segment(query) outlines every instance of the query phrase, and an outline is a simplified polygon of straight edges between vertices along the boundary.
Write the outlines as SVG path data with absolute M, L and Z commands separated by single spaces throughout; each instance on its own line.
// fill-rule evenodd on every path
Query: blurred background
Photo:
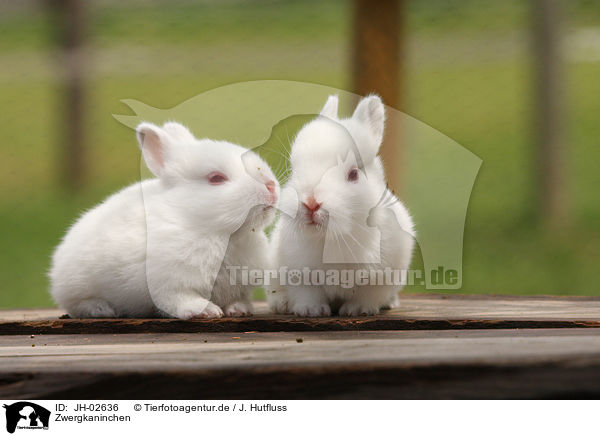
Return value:
M 204 91 L 238 81 L 278 79 L 312 82 L 361 93 L 380 92 L 385 102 L 435 128 L 479 156 L 483 161 L 472 195 L 465 226 L 463 288 L 454 292 L 473 293 L 600 295 L 600 281 L 595 276 L 600 258 L 600 26 L 600 2 L 593 0 L 424 0 L 230 1 L 0 0 L 0 232 L 2 240 L 0 255 L 0 307 L 50 306 L 46 274 L 53 248 L 80 213 L 123 186 L 139 179 L 139 153 L 132 130 L 117 122 L 111 114 L 130 112 L 119 100 L 131 98 L 158 108 L 170 108 Z

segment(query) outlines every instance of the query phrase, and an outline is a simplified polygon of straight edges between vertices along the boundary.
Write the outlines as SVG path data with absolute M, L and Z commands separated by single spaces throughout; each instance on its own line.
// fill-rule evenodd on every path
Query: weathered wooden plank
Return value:
M 384 316 L 375 317 L 351 318 L 226 318 L 212 320 L 191 320 L 187 321 L 167 319 L 122 320 L 118 319 L 92 320 L 66 320 L 11 322 L 0 323 L 0 335 L 11 335 L 68 334 L 135 333 L 152 332 L 156 333 L 241 332 L 254 330 L 264 332 L 295 331 L 301 332 L 318 331 L 403 330 L 453 330 L 476 329 L 553 328 L 600 328 L 600 321 L 574 320 L 512 320 L 458 319 L 440 320 L 408 319 Z
M 121 370 L 152 371 L 166 369 L 183 370 L 203 368 L 214 369 L 230 366 L 234 367 L 309 364 L 394 362 L 426 365 L 447 362 L 473 362 L 491 364 L 569 358 L 575 356 L 600 357 L 600 331 L 594 329 L 583 335 L 580 329 L 569 329 L 570 334 L 537 335 L 533 333 L 515 335 L 512 330 L 496 330 L 496 334 L 464 336 L 462 330 L 439 338 L 438 332 L 427 331 L 420 337 L 407 337 L 401 332 L 388 331 L 374 337 L 371 332 L 336 332 L 340 335 L 353 335 L 342 340 L 332 338 L 328 332 L 310 332 L 283 337 L 278 333 L 248 333 L 237 336 L 202 334 L 197 341 L 190 338 L 195 334 L 190 334 L 187 340 L 158 342 L 148 339 L 144 342 L 134 343 L 123 342 L 119 334 L 112 343 L 98 344 L 84 342 L 68 345 L 41 345 L 43 338 L 35 340 L 39 344 L 32 348 L 30 344 L 0 346 L 0 360 L 3 370 L 7 371 L 31 368 L 58 371 L 86 370 L 93 371 Z M 302 338 L 302 342 L 297 342 L 295 338 Z
M 600 297 L 554 296 L 523 296 L 501 295 L 419 294 L 405 294 L 400 296 L 401 307 L 384 312 L 385 314 L 403 316 L 409 315 L 413 318 L 432 319 L 445 319 L 466 316 L 475 319 L 530 319 L 534 317 L 538 319 L 552 319 L 556 320 L 577 318 L 587 320 L 600 320 Z M 7 321 L 38 320 L 57 318 L 64 313 L 58 309 L 50 308 L 40 309 L 22 309 L 0 310 L 0 320 Z M 258 316 L 268 315 L 268 309 L 265 302 L 255 302 L 255 311 Z
M 537 297 L 430 295 L 403 295 L 401 299 L 401 307 L 383 312 L 380 316 L 343 318 L 338 317 L 316 318 L 301 318 L 269 314 L 265 302 L 256 304 L 256 315 L 249 318 L 226 318 L 215 320 L 195 320 L 187 321 L 167 319 L 58 319 L 60 311 L 53 309 L 0 311 L 0 335 L 23 334 L 90 334 L 113 333 L 142 333 L 146 332 L 167 333 L 270 331 L 336 331 L 369 330 L 413 330 L 547 328 L 600 327 L 600 298 L 590 297 Z
M 600 330 L 592 329 L 552 330 L 418 331 L 270 333 L 165 335 L 95 335 L 88 338 L 81 336 L 5 337 L 0 344 L 0 396 L 16 398 L 173 398 L 529 398 L 585 398 L 600 397 Z

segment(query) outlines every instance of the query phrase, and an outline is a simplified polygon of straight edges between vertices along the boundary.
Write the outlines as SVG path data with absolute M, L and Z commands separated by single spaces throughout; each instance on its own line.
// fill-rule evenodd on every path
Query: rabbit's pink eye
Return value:
M 212 172 L 207 176 L 209 183 L 213 185 L 217 185 L 225 183 L 228 179 L 223 173 L 219 172 Z
M 358 180 L 359 174 L 359 173 L 357 168 L 352 168 L 348 173 L 347 177 L 348 181 L 354 182 Z

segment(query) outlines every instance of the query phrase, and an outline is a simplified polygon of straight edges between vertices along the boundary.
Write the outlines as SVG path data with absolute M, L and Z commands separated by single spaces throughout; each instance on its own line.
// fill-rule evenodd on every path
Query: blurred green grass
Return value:
M 158 2 L 132 7 L 109 2 L 93 6 L 91 46 L 100 59 L 90 77 L 88 101 L 89 168 L 85 188 L 76 194 L 64 191 L 58 182 L 57 168 L 61 158 L 58 142 L 63 105 L 55 72 L 59 63 L 51 44 L 51 20 L 41 11 L 5 14 L 0 19 L 0 100 L 4 106 L 0 132 L 0 227 L 2 231 L 0 307 L 49 306 L 46 275 L 52 250 L 77 216 L 110 193 L 139 178 L 139 155 L 132 131 L 113 119 L 111 113 L 128 113 L 119 100 L 130 97 L 159 108 L 171 107 L 205 90 L 242 80 L 267 79 L 300 80 L 349 89 L 350 11 L 346 2 L 260 2 L 250 6 L 244 2 L 168 5 Z M 417 0 L 409 3 L 407 20 L 406 99 L 401 109 L 457 141 L 484 160 L 469 205 L 465 235 L 463 293 L 492 293 L 600 295 L 600 282 L 593 278 L 600 255 L 600 205 L 597 190 L 600 185 L 599 159 L 600 61 L 569 61 L 567 75 L 569 187 L 574 214 L 574 226 L 561 234 L 547 234 L 536 227 L 533 180 L 534 157 L 531 60 L 527 43 L 530 13 L 523 2 Z M 576 1 L 568 11 L 569 30 L 600 25 L 600 6 L 594 1 Z

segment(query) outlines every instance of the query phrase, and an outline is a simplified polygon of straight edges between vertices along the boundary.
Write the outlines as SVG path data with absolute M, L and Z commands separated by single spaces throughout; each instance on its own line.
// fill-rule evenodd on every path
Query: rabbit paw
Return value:
M 226 307 L 224 311 L 225 316 L 230 317 L 237 317 L 252 316 L 252 308 L 248 304 L 244 302 L 239 301 L 231 304 Z
M 302 317 L 310 317 L 331 316 L 331 310 L 328 304 L 319 304 L 313 305 L 301 304 L 297 304 L 292 307 L 291 311 L 297 316 Z
M 287 300 L 283 292 L 279 291 L 271 291 L 267 298 L 270 310 L 274 313 L 279 314 L 288 314 L 288 307 Z
M 398 294 L 395 294 L 392 299 L 392 300 L 389 305 L 390 309 L 393 309 L 398 308 L 401 306 L 401 302 L 399 297 Z
M 180 318 L 185 319 L 194 319 L 219 318 L 223 316 L 223 312 L 220 307 L 209 301 L 205 303 L 200 303 L 196 309 L 189 308 L 182 311 Z
M 396 293 L 391 299 L 388 303 L 384 304 L 381 308 L 381 310 L 389 310 L 401 307 L 401 303 L 398 295 Z
M 363 304 L 355 302 L 346 302 L 340 307 L 339 312 L 339 316 L 370 316 L 379 314 L 379 308 L 376 306 L 363 305 Z
M 75 318 L 117 318 L 117 314 L 110 304 L 104 300 L 95 298 L 91 298 L 80 301 L 73 309 L 69 309 L 69 314 Z

